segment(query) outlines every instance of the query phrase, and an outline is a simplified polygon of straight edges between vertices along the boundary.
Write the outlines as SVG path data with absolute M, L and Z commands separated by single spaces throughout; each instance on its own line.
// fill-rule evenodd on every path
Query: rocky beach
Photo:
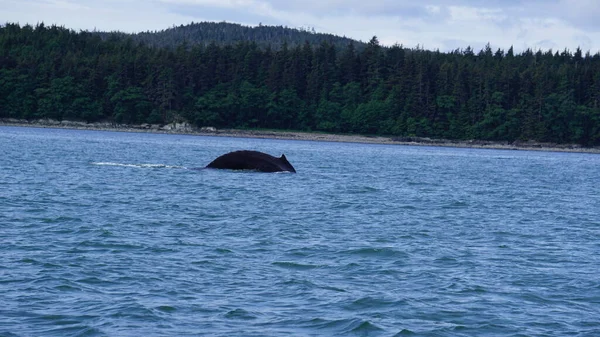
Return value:
M 577 144 L 557 144 L 526 141 L 502 142 L 475 140 L 456 140 L 434 139 L 418 137 L 373 136 L 311 132 L 263 130 L 243 129 L 217 129 L 213 127 L 207 127 L 197 128 L 186 122 L 159 125 L 151 124 L 130 125 L 105 122 L 88 123 L 77 121 L 60 121 L 47 119 L 31 120 L 5 118 L 0 120 L 0 126 L 7 126 L 88 130 L 124 132 L 143 132 L 173 134 L 179 134 L 220 137 L 237 137 L 278 139 L 312 141 L 363 143 L 399 145 L 428 146 L 493 149 L 546 151 L 595 153 L 600 154 L 600 147 L 583 147 Z

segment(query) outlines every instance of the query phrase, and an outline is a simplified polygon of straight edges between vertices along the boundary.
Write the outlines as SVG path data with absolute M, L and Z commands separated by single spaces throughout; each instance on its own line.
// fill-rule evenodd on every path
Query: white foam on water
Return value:
M 115 166 L 122 167 L 143 168 L 160 168 L 181 169 L 185 169 L 185 167 L 181 166 L 168 165 L 164 164 L 149 164 L 145 163 L 141 164 L 128 164 L 124 163 L 106 162 L 91 162 L 92 165 L 103 166 Z

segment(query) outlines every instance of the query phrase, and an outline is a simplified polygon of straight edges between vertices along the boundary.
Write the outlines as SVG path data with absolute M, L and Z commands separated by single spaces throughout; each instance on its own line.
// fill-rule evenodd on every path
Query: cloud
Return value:
M 150 1 L 126 0 L 120 1 L 110 0 L 96 1 L 84 0 L 80 1 L 68 0 L 0 0 L 0 7 L 4 9 L 0 14 L 0 22 L 17 22 L 21 24 L 36 24 L 43 21 L 46 25 L 55 24 L 78 30 L 96 30 L 135 32 L 168 28 L 177 23 L 191 22 L 194 18 L 183 15 L 173 14 L 166 8 L 157 6 Z
M 554 12 L 560 14 L 557 16 L 576 27 L 593 32 L 600 32 L 600 7 L 597 0 L 561 0 L 550 9 Z

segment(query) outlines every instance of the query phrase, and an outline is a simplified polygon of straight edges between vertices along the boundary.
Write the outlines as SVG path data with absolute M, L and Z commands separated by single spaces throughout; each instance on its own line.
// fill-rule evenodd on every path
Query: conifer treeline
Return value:
M 324 42 L 340 47 L 346 47 L 352 40 L 348 38 L 316 32 L 314 30 L 289 28 L 281 26 L 267 26 L 261 25 L 253 27 L 224 22 L 201 22 L 182 25 L 159 31 L 131 34 L 121 33 L 98 33 L 105 38 L 115 34 L 124 37 L 130 37 L 136 42 L 142 42 L 147 45 L 162 48 L 175 48 L 184 42 L 190 45 L 198 44 L 206 46 L 211 43 L 222 45 L 234 44 L 241 41 L 254 42 L 260 47 L 270 47 L 275 50 L 279 50 L 283 45 L 284 41 L 291 47 L 304 44 L 307 40 L 310 44 L 318 44 Z M 365 43 L 354 41 L 358 49 L 362 49 Z
M 200 126 L 286 129 L 458 139 L 475 139 L 505 141 L 526 140 L 560 143 L 577 143 L 587 146 L 600 145 L 600 54 L 582 54 L 581 50 L 556 52 L 527 50 L 519 54 L 486 48 L 476 53 L 469 48 L 448 53 L 398 47 L 383 48 L 375 37 L 360 51 L 351 43 L 340 49 L 326 42 L 273 49 L 246 41 L 228 45 L 181 45 L 174 49 L 152 48 L 118 35 L 105 39 L 94 33 L 73 31 L 59 27 L 40 24 L 35 27 L 8 24 L 0 28 L 0 117 L 36 119 L 43 118 L 130 123 L 165 123 L 181 118 Z

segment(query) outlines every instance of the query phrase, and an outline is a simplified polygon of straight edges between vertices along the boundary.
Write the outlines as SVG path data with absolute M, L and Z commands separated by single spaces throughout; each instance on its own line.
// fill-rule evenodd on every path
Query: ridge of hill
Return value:
M 326 42 L 338 48 L 346 48 L 351 42 L 359 50 L 366 46 L 364 42 L 345 37 L 324 33 L 318 33 L 314 29 L 294 28 L 279 26 L 258 25 L 253 27 L 235 23 L 221 22 L 201 22 L 197 23 L 193 22 L 187 25 L 181 25 L 158 31 L 149 31 L 131 34 L 119 32 L 95 32 L 106 39 L 112 36 L 129 36 L 136 42 L 140 42 L 153 47 L 164 48 L 175 48 L 183 44 L 192 45 L 202 45 L 206 46 L 212 43 L 220 46 L 234 44 L 241 42 L 253 42 L 263 49 L 269 47 L 275 50 L 279 50 L 285 45 L 293 47 L 307 43 L 313 46 Z

